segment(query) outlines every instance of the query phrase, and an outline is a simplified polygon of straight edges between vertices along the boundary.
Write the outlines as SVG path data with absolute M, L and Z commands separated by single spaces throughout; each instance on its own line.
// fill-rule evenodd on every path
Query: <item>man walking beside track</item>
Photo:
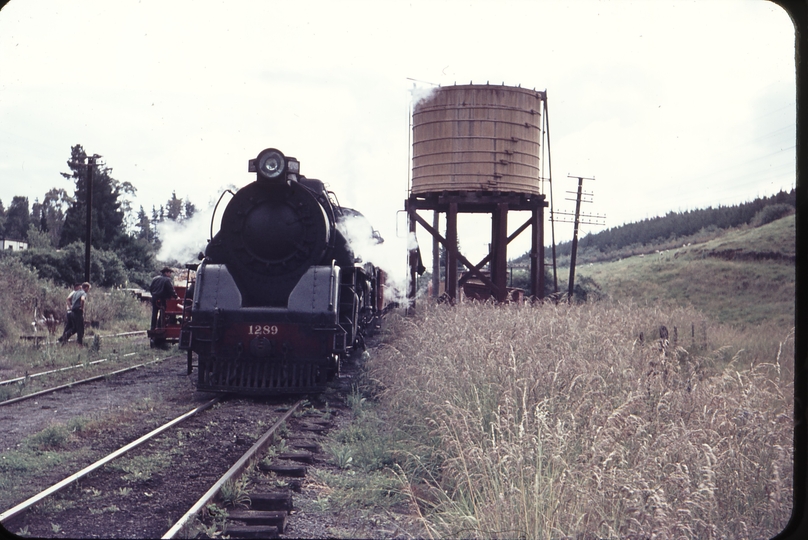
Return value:
M 72 301 L 74 293 L 81 289 L 81 283 L 75 283 L 73 290 L 68 296 L 66 300 L 66 315 L 65 324 L 62 336 L 57 340 L 61 343 L 66 342 L 65 335 L 72 335 L 73 331 L 71 330 L 74 328 L 72 316 Z
M 71 307 L 65 330 L 63 334 L 58 341 L 63 344 L 67 342 L 74 332 L 77 336 L 77 343 L 83 346 L 84 326 L 84 315 L 87 295 L 91 287 L 90 283 L 86 282 L 81 285 L 81 289 L 74 291 L 68 298 Z
M 162 310 L 164 316 L 166 305 L 166 301 L 171 298 L 179 298 L 174 289 L 172 277 L 173 269 L 169 267 L 164 267 L 161 271 L 161 275 L 155 277 L 152 281 L 150 286 L 150 290 L 152 302 L 152 306 L 151 331 L 156 328 L 158 317 L 158 312 Z

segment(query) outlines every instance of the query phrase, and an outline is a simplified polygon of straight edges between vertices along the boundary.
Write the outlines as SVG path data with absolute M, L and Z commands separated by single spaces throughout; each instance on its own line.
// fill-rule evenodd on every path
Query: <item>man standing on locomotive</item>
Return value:
M 150 286 L 150 291 L 152 299 L 151 331 L 155 329 L 157 325 L 158 313 L 161 309 L 165 313 L 166 301 L 171 298 L 178 298 L 173 286 L 173 281 L 171 276 L 174 270 L 169 267 L 165 267 L 161 270 L 161 274 L 153 279 Z

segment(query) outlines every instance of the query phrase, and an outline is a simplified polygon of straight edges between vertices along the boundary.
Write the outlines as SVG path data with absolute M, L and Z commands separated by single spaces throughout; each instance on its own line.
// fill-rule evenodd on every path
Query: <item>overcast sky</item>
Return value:
M 15 194 L 41 199 L 50 188 L 62 187 L 72 194 L 75 186 L 63 177 L 72 144 L 101 155 L 115 178 L 138 188 L 134 208 L 164 205 L 173 192 L 204 209 L 229 185 L 240 187 L 252 181 L 246 161 L 272 146 L 301 160 L 301 173 L 325 181 L 343 204 L 363 212 L 396 250 L 397 215 L 407 194 L 410 159 L 410 111 L 413 86 L 499 83 L 548 91 L 555 210 L 574 210 L 565 192 L 576 187 L 568 174 L 597 178 L 584 186 L 595 195 L 583 211 L 606 215 L 607 228 L 675 211 L 736 204 L 795 186 L 795 112 L 794 33 L 790 18 L 779 6 L 763 0 L 693 1 L 388 1 L 203 1 L 11 0 L 0 12 L 0 199 L 7 208 Z M 460 229 L 460 245 L 471 255 L 481 259 L 487 245 L 486 224 L 480 234 Z M 205 245 L 207 224 L 200 230 L 176 235 Z M 571 225 L 556 225 L 556 241 L 569 240 Z M 509 258 L 522 254 L 529 244 L 509 248 Z M 422 246 L 429 236 L 419 231 Z M 524 220 L 513 218 L 512 230 Z

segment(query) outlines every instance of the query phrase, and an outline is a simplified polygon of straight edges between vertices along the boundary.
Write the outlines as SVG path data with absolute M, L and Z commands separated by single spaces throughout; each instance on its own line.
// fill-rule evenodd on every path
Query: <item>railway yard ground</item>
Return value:
M 291 399 L 242 399 L 230 397 L 119 457 L 24 512 L 4 521 L 4 528 L 21 536 L 64 538 L 152 538 L 162 536 L 237 459 L 290 407 Z M 393 472 L 351 467 L 351 458 L 339 452 L 346 433 L 359 434 L 355 421 L 365 403 L 355 390 L 360 367 L 352 362 L 324 395 L 310 397 L 282 428 L 273 445 L 253 460 L 240 479 L 227 485 L 228 490 L 181 531 L 180 537 L 219 537 L 237 525 L 226 523 L 223 515 L 250 507 L 250 494 L 289 492 L 292 504 L 280 537 L 423 537 L 417 509 Z M 175 351 L 158 351 L 164 359 L 145 367 L 0 407 L 0 510 L 8 509 L 175 417 L 210 400 L 214 395 L 194 391 L 195 372 L 187 376 L 186 358 Z M 305 475 L 267 470 L 281 453 L 310 438 L 311 457 Z

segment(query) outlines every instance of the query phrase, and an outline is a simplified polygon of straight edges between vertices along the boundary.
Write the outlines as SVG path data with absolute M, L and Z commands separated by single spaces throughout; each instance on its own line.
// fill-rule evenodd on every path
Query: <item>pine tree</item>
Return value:
M 137 229 L 136 234 L 136 238 L 150 242 L 153 240 L 153 235 L 151 222 L 142 205 L 140 206 L 135 227 Z
M 176 197 L 176 192 L 172 192 L 171 200 L 170 198 L 166 205 L 166 217 L 173 221 L 182 221 L 183 200 Z
M 128 183 L 122 184 L 110 176 L 112 169 L 107 167 L 101 162 L 96 162 L 93 171 L 92 212 L 92 246 L 98 249 L 112 249 L 126 235 L 124 210 L 122 210 L 120 198 L 123 192 L 134 193 L 134 188 Z M 67 163 L 71 173 L 61 173 L 63 177 L 72 180 L 76 186 L 74 201 L 67 210 L 59 245 L 64 246 L 76 241 L 84 240 L 86 232 L 87 177 L 88 165 L 87 155 L 81 145 L 76 145 L 71 148 L 71 158 Z
M 7 239 L 18 240 L 26 240 L 30 221 L 29 204 L 27 197 L 19 196 L 14 196 L 10 205 L 6 213 L 6 219 L 4 229 L 4 234 Z
M 196 211 L 196 208 L 194 204 L 186 197 L 185 202 L 185 219 L 191 219 L 194 215 Z

